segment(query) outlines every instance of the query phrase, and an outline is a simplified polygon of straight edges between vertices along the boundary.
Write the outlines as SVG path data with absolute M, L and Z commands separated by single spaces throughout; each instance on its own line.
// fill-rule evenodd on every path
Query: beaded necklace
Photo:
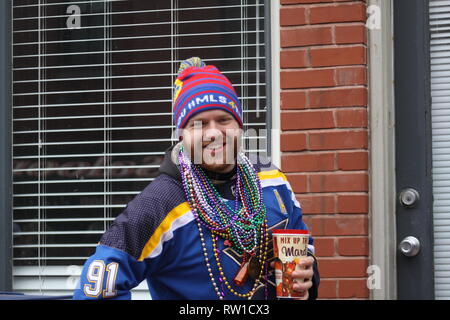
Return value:
M 214 288 L 219 298 L 224 299 L 223 286 L 235 295 L 241 297 L 251 297 L 261 282 L 265 270 L 267 278 L 267 250 L 268 236 L 266 214 L 266 209 L 263 201 L 261 184 L 256 171 L 247 157 L 243 154 L 238 154 L 236 168 L 236 194 L 235 204 L 232 208 L 220 195 L 211 180 L 201 167 L 194 165 L 181 146 L 178 157 L 183 185 L 187 200 L 197 221 L 205 260 L 209 275 Z M 220 251 L 217 246 L 218 237 L 225 239 L 225 243 L 233 247 L 233 249 L 243 256 L 242 264 L 234 280 L 235 284 L 242 285 L 246 278 L 250 263 L 258 265 L 253 288 L 248 293 L 242 294 L 234 290 L 225 276 L 220 259 Z M 214 255 L 219 273 L 220 289 L 214 278 L 205 243 L 203 227 L 209 229 L 211 233 Z

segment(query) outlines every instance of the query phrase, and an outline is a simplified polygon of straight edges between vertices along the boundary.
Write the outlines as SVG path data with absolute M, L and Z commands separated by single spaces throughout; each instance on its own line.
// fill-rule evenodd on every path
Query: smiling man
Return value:
M 231 114 L 223 110 L 218 109 L 205 111 L 195 115 L 187 122 L 186 127 L 182 130 L 182 134 L 181 138 L 189 157 L 193 159 L 193 163 L 201 166 L 202 168 L 211 172 L 223 173 L 230 172 L 235 166 L 238 149 L 241 144 L 242 130 L 238 123 Z
M 197 57 L 182 62 L 175 85 L 173 109 L 173 116 L 180 142 L 168 151 L 160 168 L 160 175 L 129 203 L 127 207 L 102 237 L 95 253 L 86 261 L 74 299 L 130 299 L 130 290 L 146 279 L 153 299 L 275 299 L 271 229 L 308 229 L 302 220 L 301 209 L 285 175 L 266 161 L 262 161 L 257 157 L 250 158 L 242 152 L 241 144 L 243 124 L 241 104 L 229 80 L 215 66 L 207 66 Z M 310 236 L 308 256 L 301 261 L 302 269 L 292 273 L 295 283 L 292 289 L 299 293 L 302 299 L 316 299 L 319 282 L 319 275 L 315 259 L 313 241 Z

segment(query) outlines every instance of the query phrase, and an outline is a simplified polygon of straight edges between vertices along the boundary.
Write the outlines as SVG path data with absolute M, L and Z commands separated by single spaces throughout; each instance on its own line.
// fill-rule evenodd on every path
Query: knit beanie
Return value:
M 237 121 L 242 129 L 243 128 L 242 113 L 242 109 L 237 95 L 230 81 L 213 65 L 207 65 L 197 56 L 181 62 L 177 78 L 174 84 L 173 117 L 175 126 L 177 130 L 184 128 L 191 117 L 201 112 L 216 109 L 224 110 L 232 115 Z

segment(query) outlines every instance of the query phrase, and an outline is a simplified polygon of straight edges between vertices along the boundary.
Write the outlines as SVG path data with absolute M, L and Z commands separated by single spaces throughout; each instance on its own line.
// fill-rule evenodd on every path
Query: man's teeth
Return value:
M 223 147 L 223 145 L 209 145 L 205 148 L 210 149 L 219 149 Z

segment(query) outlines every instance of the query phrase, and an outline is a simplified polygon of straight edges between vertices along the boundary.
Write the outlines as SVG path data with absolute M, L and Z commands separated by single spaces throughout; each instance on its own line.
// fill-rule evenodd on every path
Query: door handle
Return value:
M 407 188 L 403 190 L 402 190 L 399 197 L 400 202 L 403 206 L 408 207 L 412 207 L 416 206 L 420 198 L 419 192 L 416 190 L 412 188 Z
M 415 256 L 419 253 L 420 249 L 420 242 L 417 238 L 412 236 L 408 236 L 401 241 L 399 245 L 399 249 L 402 254 L 408 257 L 413 257 Z

